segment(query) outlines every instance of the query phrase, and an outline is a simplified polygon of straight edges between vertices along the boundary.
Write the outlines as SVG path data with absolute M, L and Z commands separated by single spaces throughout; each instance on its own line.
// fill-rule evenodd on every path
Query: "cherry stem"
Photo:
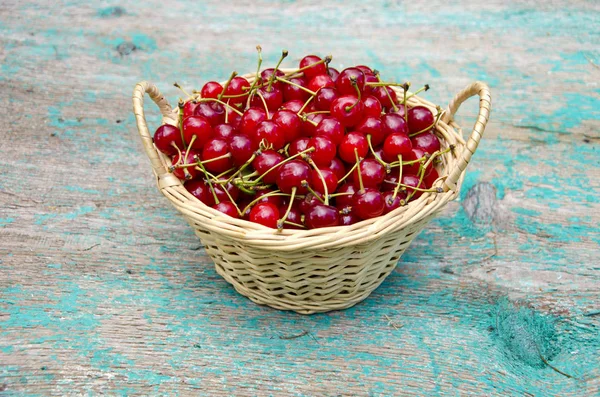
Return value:
M 247 210 L 262 199 L 269 197 L 276 196 L 290 196 L 290 195 L 286 193 L 282 193 L 279 189 L 274 191 L 270 192 L 263 195 L 259 197 L 257 197 L 253 200 L 244 208 L 243 213 L 246 213 Z
M 355 193 L 347 192 L 342 192 L 338 193 L 334 193 L 328 196 L 331 198 L 334 198 L 340 196 L 347 196 L 352 195 Z
M 234 167 L 231 168 L 225 171 L 220 174 L 218 174 L 215 178 L 218 180 L 215 182 L 220 183 L 222 177 L 226 175 L 228 173 L 234 170 L 236 168 Z
M 228 191 L 227 186 L 222 186 L 223 190 L 226 194 L 230 200 L 230 201 L 235 207 L 240 217 L 244 216 L 243 215 L 243 214 L 240 210 L 237 204 L 231 195 Z
M 235 71 L 233 71 L 229 78 L 226 82 L 221 93 L 218 95 L 217 99 L 220 101 L 225 92 L 229 85 L 232 79 L 236 76 L 237 76 L 237 72 Z
M 367 82 L 364 84 L 373 87 L 381 87 L 379 86 L 388 87 L 392 86 L 404 88 L 406 87 L 406 83 L 405 83 L 384 82 L 379 79 L 379 81 L 377 82 Z
M 286 220 L 292 208 L 294 199 L 297 189 L 297 187 L 292 187 L 291 195 L 287 209 L 283 217 L 277 221 L 277 228 L 280 232 L 283 228 L 283 224 Z
M 306 229 L 306 226 L 304 225 L 289 221 L 285 220 L 287 221 L 284 221 L 283 223 L 291 225 L 297 227 L 301 228 Z
M 425 84 L 424 87 L 421 88 L 415 92 L 407 96 L 407 100 L 414 96 L 415 96 L 424 91 L 428 91 L 430 88 L 431 87 L 427 84 Z
M 402 166 L 400 166 L 399 169 L 399 177 L 397 185 L 394 190 L 393 197 L 392 195 L 392 200 L 395 200 L 399 191 L 400 186 L 401 184 L 403 171 Z M 402 164 L 402 157 L 399 153 L 398 157 L 398 161 L 401 165 Z
M 288 56 L 288 52 L 287 50 L 283 50 L 280 58 L 274 69 L 272 74 L 270 77 L 267 89 L 268 92 L 271 92 L 272 88 L 272 85 L 275 80 L 276 76 L 276 71 L 277 73 L 278 68 L 284 59 Z
M 171 165 L 168 169 L 168 171 L 172 173 L 177 167 L 178 167 L 179 163 L 184 161 L 181 150 L 176 146 L 178 145 L 173 145 L 177 151 L 179 157 L 178 161 L 176 165 Z M 191 175 L 187 169 L 188 168 L 184 168 L 184 175 L 186 180 L 187 180 L 191 179 Z M 187 156 L 187 151 L 186 153 L 186 158 Z
M 375 159 L 386 169 L 386 173 L 390 173 L 391 172 L 391 168 L 390 164 L 387 163 L 381 159 L 375 151 L 372 145 L 371 138 L 371 134 L 367 134 L 367 141 L 370 149 Z
M 408 88 L 410 87 L 410 82 L 405 82 L 403 88 L 403 105 L 405 106 L 404 111 L 404 118 L 407 125 L 408 123 L 408 114 L 407 97 Z
M 282 78 L 278 76 L 274 76 L 277 81 L 283 82 L 290 85 L 294 86 L 308 93 L 312 96 L 315 96 L 316 94 L 317 93 L 307 88 L 295 83 L 288 80 Z
M 257 155 L 256 152 L 255 152 L 229 179 L 228 177 L 227 183 L 231 182 L 235 177 L 239 174 L 253 162 Z
M 288 77 L 299 73 L 310 68 L 318 65 L 324 63 L 328 64 L 332 61 L 332 57 L 333 56 L 329 55 L 318 61 L 316 62 L 295 70 L 284 74 L 284 77 Z
M 182 141 L 183 142 L 185 142 L 183 128 L 183 112 L 184 104 L 182 100 L 181 99 L 178 103 L 179 114 L 178 115 L 178 126 L 179 128 Z
M 311 124 L 316 127 L 318 126 L 318 122 L 317 124 L 315 121 L 308 119 L 307 115 L 309 114 L 303 113 L 304 114 L 300 115 L 299 116 L 303 122 L 307 122 Z
M 257 83 L 259 79 L 259 74 L 263 59 L 262 58 L 262 47 L 259 45 L 257 45 L 256 48 L 258 55 L 258 63 L 254 81 L 252 83 L 250 88 L 250 92 L 253 90 Z M 245 92 L 244 94 L 236 95 L 237 96 L 242 96 L 246 95 Z
M 357 100 L 353 105 L 345 107 L 345 111 L 348 112 L 358 104 L 361 100 L 361 92 L 359 88 L 357 83 L 356 78 L 352 77 L 351 79 L 351 83 L 357 93 Z
M 216 102 L 222 105 L 227 107 L 236 113 L 240 116 L 243 116 L 243 113 L 237 109 L 233 106 L 220 100 L 221 99 L 209 98 L 202 98 L 197 101 L 198 103 L 203 102 Z
M 311 158 L 306 159 L 310 165 L 316 170 L 323 185 L 324 193 L 324 203 L 325 205 L 329 205 L 328 194 L 328 188 L 325 180 L 320 170 Z
M 304 110 L 308 105 L 314 98 L 314 96 L 311 96 L 304 104 L 300 109 L 297 114 L 300 118 Z
M 173 85 L 180 90 L 187 96 L 190 98 L 195 98 L 187 92 L 186 92 L 176 81 Z
M 263 103 L 267 117 L 267 121 L 268 120 L 271 118 L 270 113 L 265 100 L 263 96 L 260 92 L 261 91 L 257 91 L 256 90 L 255 95 L 258 95 L 261 100 L 262 104 Z
M 439 110 L 434 121 L 431 125 L 417 132 L 410 134 L 409 133 L 409 137 L 413 137 L 422 133 L 428 131 L 436 126 L 442 114 L 441 110 L 440 112 Z
M 214 188 L 212 184 L 211 179 L 212 174 L 209 174 L 202 163 L 198 161 L 198 164 L 201 169 L 205 175 L 208 184 L 216 204 L 220 203 L 217 196 Z M 226 188 L 225 186 L 224 189 Z
M 357 165 L 358 164 L 354 164 L 352 167 L 343 177 L 338 180 L 338 184 L 342 183 L 347 177 L 351 175 L 354 170 L 356 169 Z
M 186 154 L 192 146 L 195 141 L 197 137 L 198 136 L 194 134 L 191 139 L 189 144 L 188 145 L 186 149 Z
M 309 184 L 306 180 L 302 180 L 304 181 L 301 181 L 301 186 L 308 190 L 309 192 L 323 204 L 325 204 L 325 201 L 320 197 L 319 193 L 318 193 L 311 188 Z
M 325 110 L 323 111 L 315 111 L 308 113 L 304 113 L 306 116 L 316 114 L 330 114 L 330 111 L 329 110 Z
M 364 191 L 364 187 L 360 170 L 360 160 L 358 154 L 357 148 L 354 148 L 354 152 L 356 161 L 356 165 L 358 168 L 357 172 L 358 176 L 359 182 L 360 191 Z
M 256 180 L 252 181 L 254 185 L 255 184 L 262 180 L 268 173 L 288 162 L 307 153 L 309 153 L 315 150 L 315 149 L 316 148 L 313 147 L 305 149 L 305 150 L 287 158 L 270 168 L 264 173 L 259 177 Z

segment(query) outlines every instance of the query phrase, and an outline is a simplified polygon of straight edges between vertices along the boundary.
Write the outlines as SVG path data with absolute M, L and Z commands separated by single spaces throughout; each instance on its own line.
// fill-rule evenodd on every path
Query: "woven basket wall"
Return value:
M 350 307 L 368 297 L 394 269 L 404 251 L 419 233 L 444 207 L 447 203 L 457 197 L 465 169 L 480 140 L 489 116 L 491 101 L 489 90 L 485 84 L 476 82 L 461 91 L 450 103 L 436 129 L 442 143 L 442 150 L 454 144 L 455 150 L 442 155 L 438 171 L 441 176 L 435 184 L 443 189 L 444 193 L 423 193 L 421 197 L 386 215 L 348 226 L 307 230 L 284 230 L 280 232 L 246 221 L 229 217 L 203 204 L 184 188 L 182 182 L 166 170 L 171 161 L 155 148 L 143 113 L 143 97 L 146 92 L 158 106 L 163 116 L 163 123 L 177 125 L 177 110 L 173 110 L 155 86 L 143 81 L 135 86 L 133 102 L 138 129 L 154 171 L 159 189 L 184 216 L 202 242 L 207 253 L 215 263 L 217 272 L 241 294 L 260 304 L 305 314 L 328 311 Z M 474 128 L 468 140 L 463 139 L 461 129 L 452 119 L 461 102 L 474 95 L 480 95 L 480 111 Z M 423 105 L 435 112 L 435 105 L 418 97 L 411 97 L 408 106 Z M 245 76 L 251 82 L 254 74 Z

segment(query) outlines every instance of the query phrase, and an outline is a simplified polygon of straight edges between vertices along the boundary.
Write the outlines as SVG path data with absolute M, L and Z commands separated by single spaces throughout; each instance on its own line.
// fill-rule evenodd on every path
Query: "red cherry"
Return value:
M 183 110 L 183 117 L 184 119 L 193 115 L 194 115 L 195 109 L 197 107 L 198 103 L 192 100 L 188 100 L 184 105 Z
M 225 112 L 224 108 L 221 104 L 214 102 L 201 102 L 195 107 L 194 115 L 203 117 L 213 126 L 224 123 L 225 117 Z
M 263 202 L 268 202 L 273 204 L 278 207 L 284 205 L 284 204 L 282 196 L 273 195 L 271 196 L 267 195 L 275 191 L 272 189 L 265 189 L 257 192 L 255 199 L 261 198 L 257 201 L 258 203 Z M 262 197 L 265 196 L 267 197 Z
M 226 107 L 226 116 L 225 118 L 227 122 L 227 124 L 232 126 L 237 130 L 239 127 L 240 122 L 242 116 L 229 107 Z
M 237 219 L 239 216 L 237 209 L 233 203 L 229 201 L 223 201 L 218 204 L 215 204 L 212 208 L 217 210 L 227 215 Z
M 357 191 L 352 197 L 352 212 L 359 218 L 364 220 L 376 217 L 383 213 L 385 205 L 382 193 L 376 189 L 370 188 L 365 188 L 367 189 Z
M 340 144 L 342 142 L 344 135 L 344 128 L 341 123 L 332 117 L 324 117 L 321 121 L 316 128 L 315 133 L 316 136 L 324 136 L 328 138 L 336 145 Z
M 299 68 L 309 67 L 303 71 L 303 72 L 307 79 L 309 80 L 318 75 L 327 73 L 327 69 L 324 63 L 320 63 L 316 65 L 313 65 L 314 64 L 321 61 L 322 59 L 315 55 L 308 55 L 301 59 L 299 64 Z M 312 64 L 313 66 L 307 67 Z
M 297 85 L 288 84 L 283 82 L 283 97 L 285 101 L 291 101 L 298 100 L 302 102 L 302 105 L 310 96 L 310 94 L 304 90 L 298 87 L 299 86 L 307 88 L 307 84 L 306 80 L 302 77 L 298 77 L 289 79 L 290 82 Z
M 200 160 L 200 153 L 194 149 L 190 149 L 188 152 L 184 151 L 181 152 L 181 157 L 178 152 L 173 158 L 172 161 L 172 165 L 191 164 L 197 162 L 196 157 Z M 177 168 L 172 172 L 175 176 L 182 180 L 186 179 L 186 173 L 183 168 Z M 195 179 L 199 175 L 199 171 L 195 169 L 194 165 L 186 168 L 190 176 L 189 179 Z M 184 160 L 181 160 L 182 156 Z
M 265 175 L 262 179 L 265 184 L 274 184 L 276 181 L 280 167 L 277 167 L 270 171 L 270 169 L 283 161 L 284 157 L 280 154 L 273 150 L 265 150 L 253 160 L 252 165 L 255 170 L 261 175 Z
M 423 183 L 419 184 L 419 179 L 420 178 L 415 175 L 408 175 L 408 174 L 402 176 L 402 181 L 401 183 L 405 185 L 414 187 L 423 188 L 425 187 Z M 415 191 L 415 193 L 412 198 L 412 200 L 419 198 L 422 194 L 422 192 L 420 191 Z M 414 189 L 408 188 L 406 188 L 406 191 L 407 195 L 410 195 Z
M 403 117 L 395 113 L 389 113 L 391 114 L 386 114 L 382 116 L 381 121 L 382 119 L 382 128 L 385 136 L 395 133 L 400 133 L 408 136 L 408 128 L 406 122 Z
M 426 132 L 417 135 L 411 138 L 412 144 L 413 146 L 423 150 L 426 153 L 432 154 L 437 151 L 441 148 L 439 140 L 437 136 L 430 132 Z
M 331 104 L 335 99 L 339 97 L 339 95 L 336 89 L 332 87 L 322 87 L 317 93 L 315 97 L 315 103 L 318 110 L 323 111 L 327 111 L 331 109 Z
M 225 188 L 221 185 L 217 184 L 213 184 L 213 188 L 217 197 L 218 201 L 224 201 L 237 200 L 240 194 L 240 190 L 236 186 L 231 183 L 226 184 L 227 193 L 225 192 Z
M 203 148 L 202 153 L 203 162 L 209 160 L 229 154 L 229 146 L 226 141 L 218 138 L 213 138 L 208 141 Z M 234 165 L 231 156 L 217 160 L 203 163 L 205 168 L 209 171 L 215 173 L 221 173 L 229 169 Z
M 364 158 L 366 155 L 369 149 L 367 140 L 364 135 L 358 132 L 350 132 L 343 138 L 338 148 L 339 156 L 342 160 L 348 163 L 352 164 L 356 162 L 355 152 L 354 149 L 357 149 L 358 154 L 359 158 Z
M 315 92 L 324 87 L 335 87 L 335 84 L 330 76 L 326 74 L 321 74 L 323 75 L 318 75 L 312 78 L 309 82 L 307 88 L 312 91 Z
M 248 136 L 243 134 L 239 134 L 231 137 L 229 141 L 229 149 L 232 156 L 233 162 L 238 167 L 243 165 L 250 159 L 254 152 L 258 147 Z
M 235 76 L 229 83 L 225 91 L 225 96 L 237 96 L 233 98 L 222 98 L 228 101 L 232 105 L 240 105 L 245 103 L 248 97 L 249 89 L 251 85 L 245 78 L 240 76 Z M 247 94 L 242 96 L 236 97 L 242 94 Z
M 376 99 L 378 99 L 382 106 L 386 108 L 393 108 L 392 103 L 397 103 L 397 97 L 396 92 L 392 89 L 388 87 L 378 86 L 380 87 L 374 87 L 371 93 Z M 386 90 L 390 94 L 389 97 L 386 93 Z
M 268 84 L 272 76 L 275 69 L 273 68 L 269 68 L 264 70 L 263 70 L 260 75 L 260 81 L 264 84 Z M 276 80 L 274 80 L 272 84 L 272 86 L 276 86 L 281 89 L 281 85 L 284 84 Z M 282 77 L 284 76 L 284 72 L 280 71 L 282 70 L 277 69 L 277 72 L 275 73 L 277 77 Z
M 360 217 L 359 219 L 355 214 L 351 212 L 349 213 L 340 215 L 340 225 L 343 226 L 348 226 L 356 223 L 360 221 Z
M 301 185 L 303 181 L 310 182 L 310 167 L 304 162 L 300 160 L 292 160 L 279 167 L 279 174 L 276 181 L 278 188 L 285 193 L 291 193 L 293 188 L 297 188 L 297 194 L 304 194 L 309 191 Z
M 210 82 L 205 83 L 200 92 L 200 96 L 203 98 L 212 98 L 217 99 L 220 94 L 221 94 L 223 90 L 223 86 L 219 83 L 214 81 L 210 81 Z
M 377 77 L 373 74 L 369 74 L 365 73 L 365 83 L 378 83 L 379 81 Z M 365 84 L 365 87 L 363 92 L 366 94 L 371 94 L 374 88 L 373 86 Z
M 307 121 L 303 121 L 301 125 L 301 135 L 311 137 L 316 134 L 316 126 L 311 123 Z M 318 125 L 326 116 L 323 114 L 311 114 L 307 116 L 307 119 L 312 121 Z M 306 109 L 305 112 L 309 112 Z
M 409 109 L 408 112 L 408 127 L 411 134 L 412 134 L 432 128 L 434 123 L 434 117 L 431 111 L 427 108 L 423 106 L 416 106 Z
M 331 67 L 328 67 L 327 70 L 328 73 L 334 82 L 336 82 L 338 77 L 339 77 L 340 72 L 336 69 Z
M 321 198 L 322 200 L 323 199 L 323 195 L 321 193 L 315 192 L 318 196 L 319 198 L 318 198 L 312 193 L 308 193 L 303 200 L 300 201 L 299 207 L 302 213 L 305 214 L 313 207 L 318 204 L 322 204 L 322 201 L 318 199 Z
M 306 214 L 306 225 L 309 229 L 313 229 L 325 227 L 331 227 L 339 225 L 339 215 L 338 211 L 335 207 L 327 205 L 321 204 L 317 204 L 312 207 Z
M 370 75 L 374 76 L 373 70 L 369 67 L 364 65 L 357 65 L 359 66 L 355 66 L 355 68 L 360 70 L 366 75 L 364 76 Z
M 370 151 L 366 157 L 369 158 L 377 159 L 378 158 L 384 160 L 383 146 L 376 146 L 378 147 L 374 147 L 372 152 Z
M 386 214 L 400 207 L 401 205 L 401 199 L 399 195 L 397 195 L 394 199 L 393 194 L 393 193 L 394 192 L 390 191 L 383 194 L 383 198 L 385 206 L 384 209 L 383 214 Z
M 345 95 L 336 99 L 332 102 L 330 111 L 332 116 L 336 118 L 343 125 L 347 127 L 352 127 L 359 123 L 362 119 L 364 115 L 364 105 L 356 96 L 350 95 Z
M 336 154 L 336 147 L 330 139 L 324 136 L 318 136 L 311 138 L 308 144 L 309 148 L 313 147 L 316 149 L 309 154 L 309 155 L 317 166 L 324 167 L 329 165 Z
M 222 139 L 228 141 L 235 135 L 237 131 L 235 127 L 233 125 L 229 124 L 217 124 L 213 129 L 214 133 L 214 137 Z
M 289 145 L 288 152 L 290 156 L 292 156 L 304 151 L 308 148 L 308 145 L 310 141 L 310 138 L 306 137 L 301 137 L 291 142 L 290 147 Z
M 266 142 L 267 146 L 272 145 L 273 150 L 277 150 L 282 149 L 286 142 L 284 137 L 283 131 L 280 126 L 276 123 L 269 120 L 265 120 L 258 124 L 254 134 L 250 136 L 253 140 L 256 145 L 260 144 L 261 141 Z
M 359 190 L 355 185 L 349 183 L 345 183 L 345 184 L 341 186 L 337 189 L 336 194 L 340 194 L 340 195 L 335 197 L 337 209 L 341 209 L 352 205 L 352 198 L 355 193 Z M 345 193 L 341 194 L 340 193 Z
M 369 158 L 361 160 L 359 167 L 363 184 L 364 188 L 375 188 L 382 184 L 386 175 L 386 172 L 384 168 L 379 162 L 374 159 Z M 354 184 L 359 185 L 359 181 L 358 174 L 359 170 L 355 169 L 352 174 Z
M 277 222 L 280 218 L 280 214 L 278 208 L 274 205 L 270 203 L 266 202 L 267 203 L 259 203 L 254 206 L 251 210 L 249 216 L 249 221 L 260 224 L 270 228 L 277 228 Z
M 386 137 L 383 147 L 384 160 L 388 162 L 398 161 L 398 155 L 400 155 L 404 158 L 408 157 L 412 152 L 412 145 L 411 141 L 408 136 L 402 133 L 392 133 Z
M 332 194 L 335 190 L 338 183 L 338 179 L 334 172 L 327 168 L 319 169 L 327 187 L 328 194 Z M 320 176 L 318 171 L 314 168 L 311 172 L 311 182 L 310 184 L 313 189 L 318 192 L 324 194 L 325 192 L 323 181 Z
M 406 110 L 406 106 L 402 104 L 398 104 L 396 105 L 397 109 L 395 112 L 393 109 L 390 109 L 390 113 L 392 113 L 392 112 L 397 114 L 404 118 Z
M 371 95 L 369 95 L 362 98 L 362 100 L 364 107 L 364 113 L 365 117 L 371 117 L 380 118 L 382 111 L 382 106 L 378 99 Z
M 210 188 L 204 179 L 199 180 L 187 181 L 184 186 L 188 192 L 194 196 L 203 203 L 209 206 L 213 206 L 215 203 L 214 198 L 211 192 Z
M 267 119 L 266 111 L 262 108 L 251 107 L 245 111 L 241 119 L 239 127 L 240 133 L 244 134 L 251 137 L 254 136 L 258 124 Z
M 297 113 L 287 110 L 279 110 L 274 113 L 272 117 L 272 121 L 279 125 L 285 137 L 285 141 L 290 142 L 294 140 L 300 136 L 301 130 L 300 130 L 302 122 L 300 118 L 297 115 Z
M 287 221 L 301 225 L 303 224 L 302 219 L 302 213 L 299 208 L 299 204 L 294 203 L 287 215 L 286 221 Z M 278 208 L 282 217 L 287 212 L 288 206 L 286 205 L 282 205 Z M 301 229 L 301 227 L 285 223 L 284 224 L 284 228 L 289 229 Z
M 280 109 L 283 110 L 288 110 L 292 112 L 297 114 L 304 105 L 304 101 L 296 99 L 295 100 L 291 100 L 284 103 L 282 105 Z
M 365 136 L 370 135 L 371 137 L 371 142 L 373 146 L 376 146 L 383 142 L 385 138 L 382 125 L 382 120 L 378 117 L 367 117 L 355 126 L 355 131 L 360 133 Z
M 436 180 L 440 177 L 436 169 L 432 168 L 428 175 L 424 177 L 423 183 L 424 181 L 425 188 L 431 188 Z
M 346 173 L 346 169 L 343 162 L 337 157 L 334 157 L 330 164 L 328 168 L 332 170 L 338 179 L 341 179 Z
M 413 161 L 422 158 L 426 156 L 425 152 L 419 148 L 413 147 L 411 154 L 406 157 L 406 159 L 403 158 L 403 161 Z M 419 172 L 420 166 L 419 162 L 417 162 L 412 164 L 403 166 L 403 173 L 408 174 L 412 174 L 417 175 Z M 431 163 L 427 168 L 425 172 L 425 176 L 427 176 L 433 167 Z M 425 158 L 425 162 L 428 160 Z
M 206 142 L 214 136 L 214 131 L 207 119 L 201 116 L 191 116 L 183 120 L 182 125 L 185 141 L 189 144 L 192 140 L 194 136 L 196 137 L 191 147 L 195 149 L 202 149 Z
M 384 192 L 393 191 L 396 187 L 398 183 L 399 177 L 399 175 L 395 174 L 391 174 L 386 176 L 384 181 L 382 185 L 381 186 L 381 191 Z M 403 190 L 399 190 L 399 194 L 401 194 Z
M 365 74 L 359 69 L 351 67 L 343 70 L 338 77 L 335 83 L 338 92 L 342 95 L 357 95 L 356 89 L 352 83 L 352 80 L 355 80 L 358 88 L 361 92 L 364 90 Z
M 273 86 L 269 89 L 268 85 L 267 87 L 262 87 L 257 90 L 258 92 L 252 97 L 251 102 L 251 107 L 264 107 L 265 103 L 268 110 L 273 111 L 277 110 L 282 105 L 283 101 L 283 93 L 281 89 L 277 87 Z M 265 102 L 260 98 L 261 95 Z
M 180 130 L 177 127 L 167 124 L 159 126 L 155 133 L 153 140 L 156 147 L 159 150 L 163 153 L 169 155 L 174 155 L 178 153 L 176 146 L 181 150 L 184 146 Z

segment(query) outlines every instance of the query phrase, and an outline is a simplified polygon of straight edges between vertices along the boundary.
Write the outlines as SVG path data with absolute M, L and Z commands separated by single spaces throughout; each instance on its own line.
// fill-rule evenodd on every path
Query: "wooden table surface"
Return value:
M 0 316 L 0 395 L 185 395 L 444 396 L 449 395 L 600 396 L 600 163 L 600 5 L 597 1 L 503 2 L 480 2 L 316 1 L 162 2 L 34 2 L 6 0 L 0 4 Z M 262 44 L 266 64 L 274 64 L 282 48 L 290 50 L 289 66 L 308 53 L 333 54 L 336 68 L 362 62 L 378 68 L 387 79 L 432 85 L 425 98 L 445 106 L 455 93 L 474 80 L 487 81 L 493 92 L 493 114 L 486 135 L 468 170 L 461 196 L 412 243 L 395 271 L 368 300 L 346 311 L 307 316 L 260 307 L 241 296 L 219 277 L 190 227 L 157 190 L 134 123 L 130 98 L 135 83 L 146 79 L 157 84 L 174 104 L 180 94 L 172 85 L 175 80 L 191 90 L 212 79 L 224 80 L 232 70 L 247 72 L 255 69 L 255 44 Z M 461 107 L 457 119 L 467 133 L 477 111 L 476 99 Z M 160 122 L 155 107 L 147 107 L 152 128 Z

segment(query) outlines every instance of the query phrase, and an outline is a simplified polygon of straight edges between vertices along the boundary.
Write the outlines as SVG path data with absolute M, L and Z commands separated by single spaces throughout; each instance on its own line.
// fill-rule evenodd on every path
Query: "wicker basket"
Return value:
M 185 217 L 205 247 L 207 253 L 215 263 L 216 271 L 240 293 L 257 303 L 305 314 L 348 308 L 368 297 L 393 270 L 402 254 L 416 236 L 444 207 L 447 203 L 457 197 L 465 169 L 477 147 L 487 123 L 491 106 L 490 91 L 484 83 L 476 82 L 467 87 L 452 100 L 437 127 L 437 133 L 442 139 L 442 149 L 451 144 L 457 148 L 443 155 L 439 170 L 441 176 L 435 185 L 443 188 L 444 193 L 423 193 L 421 197 L 386 215 L 363 221 L 353 225 L 309 230 L 285 230 L 281 232 L 244 220 L 231 218 L 203 204 L 187 191 L 180 180 L 168 171 L 169 159 L 156 149 L 146 123 L 143 108 L 143 97 L 146 92 L 158 106 L 163 116 L 162 122 L 177 125 L 178 109 L 173 110 L 157 87 L 147 82 L 136 84 L 133 95 L 133 107 L 139 132 L 157 180 L 158 188 Z M 479 115 L 468 141 L 463 140 L 460 127 L 451 119 L 463 101 L 474 95 L 480 95 Z M 424 105 L 434 111 L 435 105 L 418 97 L 411 97 L 408 105 Z M 244 76 L 251 82 L 254 78 L 254 74 Z

